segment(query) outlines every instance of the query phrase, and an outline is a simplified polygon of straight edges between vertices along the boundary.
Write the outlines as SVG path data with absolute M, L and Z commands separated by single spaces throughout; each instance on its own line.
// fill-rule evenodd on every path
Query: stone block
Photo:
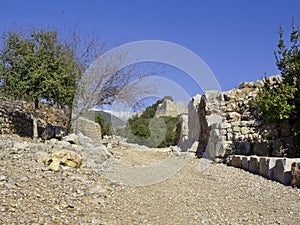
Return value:
M 241 161 L 242 157 L 238 155 L 233 155 L 235 156 L 232 156 L 231 164 L 232 166 L 237 168 L 241 168 Z
M 300 159 L 295 159 L 283 158 L 281 159 L 277 159 L 276 162 L 274 169 L 274 180 L 275 180 L 285 185 L 289 185 L 291 184 L 292 176 L 291 170 L 292 168 L 292 163 L 295 162 L 300 162 Z
M 248 127 L 242 127 L 241 129 L 241 133 L 245 135 L 250 133 L 250 131 Z
M 234 128 L 233 126 L 233 131 L 236 132 L 240 132 L 240 127 L 236 126 Z
M 231 127 L 231 124 L 229 123 L 220 123 L 219 128 L 222 129 L 226 129 Z
M 260 159 L 259 174 L 264 177 L 273 180 L 274 178 L 274 169 L 276 161 L 278 158 L 261 157 Z
M 242 169 L 243 169 L 247 171 L 249 170 L 249 166 L 250 158 L 249 156 L 245 156 L 243 157 L 242 158 L 242 167 L 241 165 Z
M 254 174 L 258 174 L 259 168 L 259 157 L 255 156 L 251 156 L 250 158 L 249 167 L 249 172 L 250 172 Z
M 226 135 L 227 134 L 227 130 L 225 129 L 221 129 L 220 131 L 220 135 Z
M 291 172 L 292 178 L 292 182 L 290 183 L 294 186 L 298 186 L 296 187 L 300 188 L 300 162 L 293 162 L 292 165 Z
M 231 122 L 240 121 L 241 119 L 241 114 L 240 114 L 236 112 L 229 112 L 227 115 L 227 120 Z

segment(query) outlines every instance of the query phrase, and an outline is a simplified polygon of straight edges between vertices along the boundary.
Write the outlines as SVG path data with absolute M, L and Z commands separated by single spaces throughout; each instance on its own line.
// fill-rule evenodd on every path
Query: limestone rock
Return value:
M 75 152 L 67 150 L 62 149 L 62 150 L 57 151 L 52 154 L 52 162 L 50 165 L 54 162 L 54 166 L 55 165 L 57 164 L 57 160 L 61 165 L 72 167 L 74 168 L 78 168 L 81 166 L 82 162 L 82 157 L 78 154 Z
M 292 180 L 291 184 L 297 186 L 299 189 L 300 187 L 300 162 L 294 162 L 292 163 L 291 172 L 292 176 Z
M 76 144 L 76 146 L 79 142 L 79 139 L 77 135 L 73 133 L 71 134 L 70 134 L 64 137 L 63 140 L 70 143 L 71 144 Z
M 48 163 L 46 162 L 50 161 L 50 157 L 48 153 L 43 151 L 39 151 L 35 153 L 36 158 L 37 162 Z
M 54 158 L 48 167 L 49 169 L 56 172 L 60 170 L 61 166 L 60 165 L 60 160 L 55 158 Z
M 81 133 L 85 136 L 89 137 L 92 141 L 97 143 L 101 142 L 102 138 L 101 137 L 101 128 L 99 124 L 91 120 L 87 119 L 83 117 L 79 117 L 79 118 L 75 120 L 72 126 L 73 129 L 76 134 Z

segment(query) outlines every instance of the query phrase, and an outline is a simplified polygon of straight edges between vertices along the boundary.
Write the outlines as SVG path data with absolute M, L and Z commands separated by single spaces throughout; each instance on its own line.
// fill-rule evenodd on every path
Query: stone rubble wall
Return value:
M 25 101 L 16 101 L 5 99 L 7 98 L 0 97 L 0 134 L 17 134 L 21 136 L 32 137 L 32 115 L 34 111 L 33 105 Z M 44 105 L 46 104 L 41 104 L 40 108 L 39 113 L 38 125 L 41 130 L 47 126 L 48 124 L 65 127 L 66 125 L 66 118 L 63 111 L 50 106 Z
M 256 82 L 244 82 L 240 84 L 238 88 L 223 92 L 215 91 L 208 91 L 203 95 L 197 95 L 190 101 L 188 109 L 188 117 L 187 126 L 182 127 L 181 133 L 185 134 L 188 133 L 188 140 L 185 135 L 184 137 L 179 137 L 178 145 L 184 151 L 194 151 L 201 156 L 205 153 L 212 159 L 219 158 L 224 158 L 228 155 L 233 154 L 237 154 L 267 156 L 284 157 L 282 156 L 294 157 L 295 150 L 293 146 L 291 134 L 291 126 L 286 120 L 277 126 L 263 121 L 259 114 L 259 109 L 255 103 L 255 99 L 259 90 L 263 83 L 261 80 Z M 272 84 L 276 83 L 280 77 L 277 76 L 267 78 Z

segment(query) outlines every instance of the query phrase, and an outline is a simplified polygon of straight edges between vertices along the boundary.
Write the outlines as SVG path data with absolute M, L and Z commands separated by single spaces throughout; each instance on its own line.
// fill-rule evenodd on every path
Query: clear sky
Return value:
M 222 90 L 226 90 L 236 87 L 241 81 L 254 81 L 263 77 L 265 73 L 270 76 L 278 73 L 275 64 L 274 53 L 278 39 L 277 32 L 281 21 L 287 38 L 290 31 L 291 18 L 294 16 L 298 25 L 300 24 L 300 0 L 211 0 L 110 0 L 86 1 L 78 0 L 68 1 L 58 0 L 38 1 L 28 0 L 24 1 L 10 0 L 0 0 L 0 33 L 19 26 L 28 25 L 48 25 L 52 27 L 60 27 L 65 23 L 70 26 L 77 24 L 82 33 L 91 33 L 95 31 L 102 35 L 103 39 L 112 43 L 122 43 L 143 40 L 160 40 L 173 42 L 188 48 L 202 58 L 213 71 L 221 86 Z M 192 95 L 198 91 L 191 86 Z

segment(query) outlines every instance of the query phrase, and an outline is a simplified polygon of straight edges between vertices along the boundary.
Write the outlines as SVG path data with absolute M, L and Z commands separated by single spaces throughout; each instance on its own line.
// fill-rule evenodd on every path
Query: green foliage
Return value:
M 105 135 L 111 135 L 111 128 L 110 124 L 106 122 L 104 116 L 100 113 L 99 113 L 96 115 L 95 122 L 99 124 L 101 128 L 101 133 L 102 137 Z
M 80 70 L 73 53 L 67 46 L 61 43 L 55 30 L 32 29 L 27 32 L 20 31 L 18 32 L 12 32 L 5 33 L 2 37 L 3 41 L 3 45 L 0 51 L 0 93 L 5 96 L 16 99 L 21 99 L 34 102 L 35 109 L 33 127 L 34 127 L 33 134 L 34 138 L 37 138 L 37 123 L 39 100 L 45 100 L 60 107 L 69 109 L 69 124 L 70 122 L 72 105 L 76 89 L 76 82 Z M 67 127 L 70 128 L 70 123 Z
M 258 95 L 258 105 L 260 109 L 260 112 L 264 119 L 270 122 L 277 122 L 281 120 L 288 119 L 293 115 L 296 108 L 294 100 L 294 96 L 297 90 L 295 83 L 292 86 L 283 81 L 280 82 L 276 85 L 271 84 L 267 79 L 265 79 L 263 89 L 261 89 Z
M 142 145 L 145 145 L 149 147 L 157 147 L 161 148 L 166 147 L 173 145 L 175 140 L 176 134 L 175 130 L 177 122 L 179 121 L 179 117 L 158 117 L 160 118 L 155 117 L 155 113 L 158 105 L 163 101 L 161 99 L 151 106 L 146 108 L 140 117 L 134 117 L 128 120 L 128 124 L 125 128 L 119 129 L 117 133 L 123 137 L 127 138 L 128 142 L 135 143 Z M 152 130 L 150 132 L 149 126 Z
M 155 116 L 157 107 L 158 107 L 158 105 L 162 103 L 162 100 L 159 100 L 151 106 L 147 107 L 144 111 L 140 117 L 143 118 L 153 118 Z
M 293 18 L 292 23 L 292 30 L 290 34 L 290 48 L 287 47 L 283 39 L 283 31 L 281 26 L 279 30 L 279 37 L 278 50 L 275 52 L 276 64 L 283 78 L 276 85 L 272 85 L 266 81 L 264 83 L 264 88 L 260 90 L 257 101 L 261 111 L 261 115 L 267 120 L 271 122 L 277 123 L 283 120 L 289 120 L 292 125 L 293 123 L 293 131 L 299 146 L 300 128 L 300 55 L 299 46 L 300 30 L 295 28 L 295 23 Z
M 17 99 L 23 99 L 31 101 L 36 101 L 42 99 L 61 105 L 71 105 L 75 91 L 75 84 L 77 77 L 77 66 L 73 54 L 69 52 L 66 46 L 61 44 L 58 38 L 57 32 L 54 30 L 32 29 L 27 35 L 22 32 L 9 32 L 3 35 L 3 47 L 0 52 L 0 75 L 1 91 L 5 96 Z

